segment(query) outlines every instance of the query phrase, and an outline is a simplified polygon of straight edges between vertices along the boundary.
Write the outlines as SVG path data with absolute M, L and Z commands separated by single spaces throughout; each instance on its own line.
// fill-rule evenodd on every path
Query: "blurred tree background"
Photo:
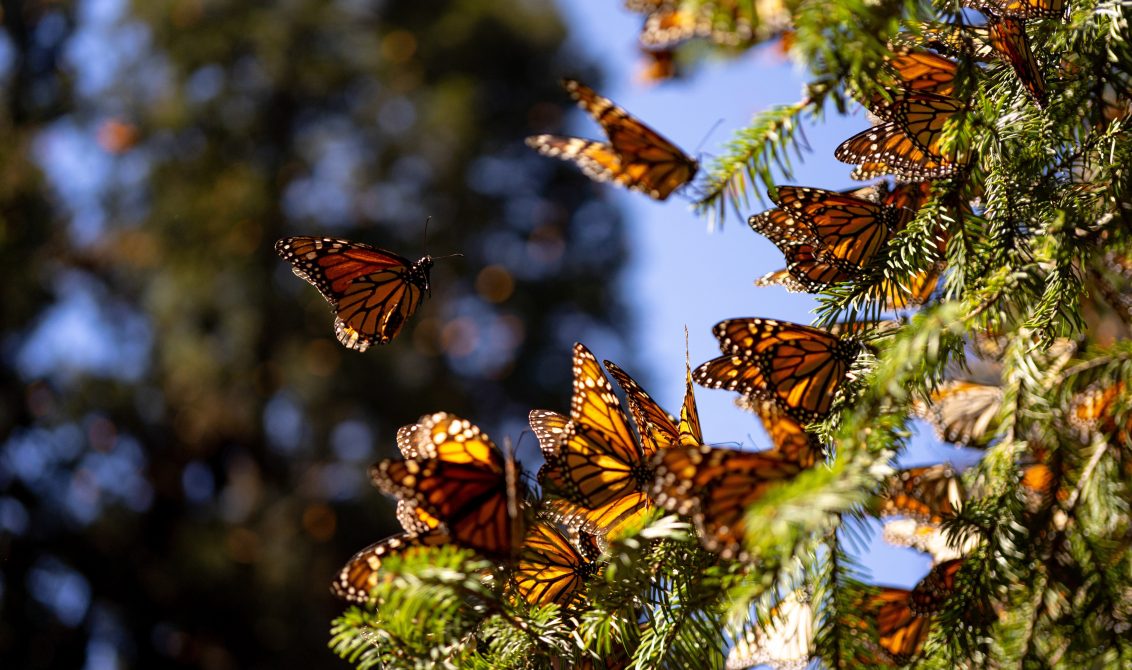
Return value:
M 7 668 L 205 667 L 222 668 L 340 667 L 326 647 L 327 623 L 341 608 L 327 590 L 332 575 L 354 551 L 394 530 L 390 504 L 365 481 L 368 462 L 392 454 L 395 428 L 439 408 L 467 415 L 497 437 L 520 435 L 529 407 L 566 405 L 572 340 L 594 342 L 616 359 L 622 332 L 609 319 L 620 307 L 613 286 L 625 255 L 621 221 L 592 184 L 568 165 L 543 159 L 521 146 L 524 135 L 559 129 L 567 103 L 557 84 L 561 64 L 581 61 L 564 46 L 564 28 L 550 3 L 509 0 L 436 1 L 320 0 L 254 3 L 231 0 L 84 0 L 3 1 L 0 37 L 0 376 L 0 666 Z M 330 309 L 272 250 L 274 239 L 291 234 L 329 235 L 367 242 L 415 258 L 424 254 L 428 215 L 427 252 L 465 254 L 437 263 L 433 295 L 395 343 L 357 355 L 335 342 Z M 518 445 L 529 464 L 535 444 Z

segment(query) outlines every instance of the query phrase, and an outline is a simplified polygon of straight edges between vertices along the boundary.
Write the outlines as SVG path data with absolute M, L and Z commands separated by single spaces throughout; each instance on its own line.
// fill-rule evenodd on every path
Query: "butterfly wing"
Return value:
M 1068 4 L 1066 0 L 967 0 L 963 4 L 998 16 L 1009 17 L 1026 21 L 1044 19 L 1063 19 L 1068 9 Z
M 575 163 L 589 178 L 599 182 L 613 181 L 621 171 L 621 160 L 610 145 L 606 143 L 578 138 L 549 135 L 538 135 L 526 139 L 526 144 L 541 154 Z
M 826 190 L 791 186 L 779 186 L 776 200 L 780 207 L 808 225 L 816 240 L 834 259 L 842 264 L 850 271 L 864 267 L 888 241 L 896 226 L 896 210 L 878 203 Z
M 788 594 L 769 612 L 766 626 L 748 630 L 745 636 L 736 642 L 726 660 L 725 670 L 744 670 L 753 666 L 766 665 L 779 670 L 801 670 L 809 665 L 814 638 L 813 634 L 814 615 L 806 593 L 796 591 Z
M 612 181 L 633 190 L 642 192 L 657 200 L 664 200 L 676 189 L 692 180 L 698 170 L 698 164 L 672 143 L 610 101 L 576 80 L 567 79 L 562 83 L 568 92 L 602 127 L 609 139 L 609 145 L 619 159 L 618 169 L 610 176 Z
M 1001 387 L 957 380 L 943 383 L 930 395 L 930 403 L 915 405 L 916 412 L 931 423 L 941 440 L 966 446 L 986 447 L 994 437 L 996 418 L 1004 400 L 1004 394 Z
M 770 487 L 797 474 L 802 468 L 797 464 L 771 452 L 747 452 L 706 446 L 690 447 L 681 446 L 660 451 L 653 458 L 656 476 L 653 488 L 654 498 L 659 506 L 692 517 L 701 533 L 701 538 L 708 550 L 718 552 L 725 558 L 745 558 L 742 550 L 745 530 L 744 516 L 747 508 L 764 495 Z
M 767 319 L 751 318 L 726 320 L 716 325 L 713 330 L 724 353 L 750 362 L 761 370 L 761 380 L 750 376 L 733 375 L 733 379 L 750 379 L 763 382 L 762 397 L 772 397 L 784 411 L 799 422 L 808 423 L 825 417 L 829 412 L 835 392 L 844 379 L 853 360 L 859 350 L 859 345 L 851 340 L 844 340 L 817 328 Z
M 793 419 L 772 401 L 747 398 L 742 398 L 742 406 L 747 407 L 757 415 L 770 438 L 775 452 L 805 468 L 813 466 L 822 455 L 823 449 L 819 439 L 805 431 L 802 425 Z
M 1004 61 L 1010 65 L 1028 93 L 1034 100 L 1039 108 L 1045 108 L 1047 103 L 1047 90 L 1042 74 L 1030 45 L 1023 21 L 1017 18 L 997 17 L 992 14 L 988 16 L 987 27 L 990 45 Z
M 372 343 L 385 344 L 392 340 L 419 306 L 429 289 L 429 274 L 432 264 L 431 258 L 426 256 L 414 264 L 399 255 L 363 244 L 340 239 L 301 236 L 281 239 L 275 245 L 276 252 L 291 264 L 294 273 L 318 289 L 336 312 L 335 331 L 340 343 L 349 348 L 364 352 Z
M 677 443 L 679 439 L 679 431 L 676 419 L 663 410 L 637 382 L 616 364 L 606 360 L 604 364 L 611 377 L 615 380 L 625 393 L 630 412 L 640 436 L 643 455 L 650 456 L 658 449 Z
M 704 443 L 701 426 L 694 394 L 694 385 L 690 366 L 686 365 L 686 381 L 685 396 L 681 410 L 681 417 L 678 429 L 677 445 L 685 446 L 698 446 Z
M 652 478 L 642 448 L 638 445 L 619 402 L 595 357 L 582 344 L 575 344 L 573 361 L 573 392 L 569 425 L 561 426 L 561 435 L 551 454 L 545 452 L 548 461 L 539 472 L 539 483 L 566 500 L 558 506 L 560 514 L 583 526 L 587 531 L 604 533 L 628 523 L 646 510 L 650 503 L 645 489 Z
M 900 471 L 889 480 L 879 511 L 882 516 L 902 515 L 930 523 L 938 523 L 946 517 L 953 516 L 962 505 L 966 495 L 962 484 L 955 472 L 948 464 L 910 468 Z
M 931 93 L 948 96 L 954 92 L 954 81 L 958 67 L 955 61 L 924 50 L 905 48 L 896 49 L 887 62 L 888 67 L 900 81 L 899 88 L 907 91 Z
M 382 561 L 392 555 L 403 555 L 420 546 L 434 546 L 447 543 L 447 537 L 443 532 L 435 531 L 424 535 L 399 534 L 384 539 L 366 547 L 351 557 L 339 572 L 331 584 L 331 590 L 336 596 L 353 603 L 363 604 L 367 602 L 373 589 L 381 580 Z
M 905 124 L 889 121 L 877 125 L 850 138 L 837 147 L 834 157 L 843 162 L 861 165 L 851 175 L 854 179 L 865 180 L 888 174 L 907 181 L 919 181 L 937 179 L 950 176 L 959 171 L 959 165 L 924 151 L 918 143 L 904 130 Z M 929 132 L 927 139 L 931 139 Z
M 380 461 L 369 470 L 375 485 L 385 492 L 419 507 L 416 516 L 423 521 L 421 512 L 443 524 L 454 543 L 494 556 L 510 555 L 516 540 L 517 511 L 515 505 L 517 484 L 492 441 L 477 427 L 464 419 L 443 412 L 422 417 L 417 432 L 427 436 L 432 446 L 423 449 L 431 453 L 423 457 Z
M 524 540 L 514 575 L 517 590 L 530 604 L 543 605 L 554 603 L 567 606 L 574 603 L 581 597 L 584 584 L 596 571 L 596 564 L 586 557 L 551 523 L 539 522 L 532 525 Z

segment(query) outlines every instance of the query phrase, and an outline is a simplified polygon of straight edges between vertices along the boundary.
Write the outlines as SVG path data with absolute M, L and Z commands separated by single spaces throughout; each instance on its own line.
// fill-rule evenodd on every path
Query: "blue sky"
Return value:
M 644 370 L 631 370 L 663 407 L 672 411 L 680 407 L 684 376 L 684 326 L 688 327 L 692 366 L 719 355 L 711 327 L 726 318 L 755 316 L 810 323 L 816 300 L 808 294 L 788 294 L 783 288 L 755 288 L 753 280 L 784 265 L 782 256 L 769 241 L 749 230 L 744 217 L 762 210 L 758 204 L 741 219 L 732 214 L 721 230 L 709 231 L 707 220 L 692 213 L 689 199 L 674 196 L 661 204 L 641 195 L 610 186 L 611 194 L 626 216 L 631 260 L 620 287 L 633 311 L 633 349 Z M 735 131 L 749 124 L 754 115 L 770 107 L 799 101 L 805 72 L 770 48 L 755 49 L 733 58 L 720 58 L 698 64 L 688 78 L 655 85 L 642 84 L 635 73 L 641 61 L 636 39 L 643 19 L 613 0 L 557 0 L 575 45 L 603 63 L 606 80 L 597 90 L 691 153 L 702 144 L 701 162 L 709 165 Z M 833 159 L 833 150 L 841 141 L 868 126 L 863 113 L 845 117 L 830 115 L 818 124 L 806 124 L 805 135 L 812 150 L 796 168 L 794 184 L 833 189 L 853 187 L 848 175 L 851 167 Z M 759 449 L 769 446 L 754 417 L 733 406 L 734 393 L 697 388 L 697 399 L 707 442 L 751 444 Z M 866 564 L 883 584 L 910 586 L 926 573 L 931 561 L 919 552 L 887 546 L 876 533 Z M 918 437 L 900 460 L 904 466 L 949 461 L 970 464 L 972 453 L 940 443 L 922 424 Z M 601 129 L 579 110 L 569 131 L 581 136 L 602 139 Z

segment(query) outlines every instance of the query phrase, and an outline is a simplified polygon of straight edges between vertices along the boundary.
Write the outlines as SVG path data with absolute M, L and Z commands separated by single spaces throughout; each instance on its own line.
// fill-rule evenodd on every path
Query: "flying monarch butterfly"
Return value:
M 981 448 L 988 446 L 995 436 L 996 419 L 1005 395 L 1001 387 L 966 381 L 952 380 L 942 384 L 930 394 L 930 403 L 916 402 L 913 410 L 930 423 L 941 440 L 961 445 Z
M 276 242 L 275 249 L 280 256 L 291 264 L 294 274 L 316 287 L 336 312 L 335 333 L 339 341 L 348 348 L 364 352 L 371 344 L 386 344 L 396 336 L 430 291 L 430 271 L 433 265 L 433 257 L 426 255 L 414 263 L 399 255 L 361 243 L 332 238 L 300 236 L 284 238 Z
M 742 547 L 746 529 L 744 517 L 747 507 L 765 495 L 772 486 L 793 477 L 803 469 L 798 463 L 775 452 L 749 452 L 706 446 L 678 446 L 658 451 L 651 460 L 655 470 L 655 481 L 652 488 L 654 498 L 659 506 L 692 518 L 700 533 L 701 541 L 708 550 L 719 553 L 723 558 L 748 559 Z
M 977 538 L 970 536 L 958 545 L 951 542 L 938 524 L 922 521 L 912 518 L 890 519 L 883 526 L 882 537 L 885 542 L 900 547 L 911 548 L 930 555 L 934 564 L 961 557 L 972 550 L 977 543 Z
M 565 606 L 576 604 L 580 600 L 585 582 L 598 572 L 597 551 L 591 538 L 583 533 L 582 538 L 588 545 L 577 546 L 552 523 L 547 521 L 533 523 L 524 539 L 514 575 L 515 585 L 521 596 L 534 606 L 555 603 Z
M 713 330 L 725 355 L 702 365 L 693 372 L 694 381 L 710 388 L 721 388 L 775 401 L 789 416 L 802 423 L 810 423 L 828 415 L 837 389 L 845 378 L 850 365 L 861 347 L 858 342 L 842 339 L 818 328 L 760 318 L 741 318 L 719 322 Z
M 1010 65 L 1028 93 L 1034 100 L 1039 108 L 1045 108 L 1047 103 L 1046 85 L 1030 45 L 1023 21 L 1017 18 L 1003 17 L 988 13 L 987 26 L 989 42 L 1002 59 Z
M 824 450 L 820 440 L 806 431 L 803 426 L 788 415 L 773 401 L 745 396 L 740 396 L 735 402 L 742 408 L 756 414 L 770 438 L 773 451 L 805 468 L 813 466 L 822 456 Z
M 950 176 L 959 171 L 963 161 L 954 147 L 945 153 L 942 147 L 942 132 L 946 123 L 964 109 L 963 104 L 953 98 L 926 93 L 901 93 L 894 96 L 893 102 L 873 110 L 883 122 L 846 140 L 835 151 L 835 157 L 842 162 L 867 165 L 851 175 L 856 179 L 869 178 L 874 174 L 891 174 L 906 181 L 922 181 Z
M 737 641 L 729 653 L 725 663 L 725 670 L 743 670 L 752 666 L 767 665 L 779 670 L 790 668 L 803 668 L 807 666 L 812 655 L 814 616 L 808 593 L 802 590 L 787 593 L 769 612 L 767 626 L 749 629 L 743 637 Z
M 470 548 L 492 557 L 510 557 L 522 538 L 523 522 L 519 507 L 518 479 L 513 461 L 505 460 L 488 436 L 468 421 L 444 412 L 422 417 L 415 432 L 417 456 L 400 460 L 382 460 L 370 468 L 371 478 L 381 491 L 416 505 L 445 529 L 452 543 Z
M 538 474 L 539 483 L 564 499 L 557 505 L 562 515 L 588 532 L 600 534 L 615 533 L 645 512 L 651 504 L 647 491 L 653 477 L 647 458 L 653 447 L 635 439 L 619 402 L 594 355 L 581 344 L 575 344 L 573 354 L 573 393 L 569 418 L 543 410 L 531 411 L 530 421 L 547 461 Z
M 962 505 L 966 495 L 962 483 L 953 469 L 947 464 L 902 469 L 890 479 L 882 496 L 879 512 L 882 516 L 902 515 L 930 523 L 938 523 L 947 517 L 954 515 Z
M 566 78 L 562 83 L 569 93 L 602 127 L 609 139 L 606 143 L 577 138 L 540 135 L 527 138 L 526 144 L 545 155 L 576 163 L 588 177 L 597 181 L 612 181 L 629 189 L 639 191 L 657 200 L 664 200 L 675 190 L 691 181 L 698 170 L 698 163 L 669 141 L 596 92 L 577 81 Z
M 1026 20 L 1058 18 L 1064 18 L 1067 12 L 1068 6 L 1067 0 L 965 0 L 964 5 L 1000 16 Z

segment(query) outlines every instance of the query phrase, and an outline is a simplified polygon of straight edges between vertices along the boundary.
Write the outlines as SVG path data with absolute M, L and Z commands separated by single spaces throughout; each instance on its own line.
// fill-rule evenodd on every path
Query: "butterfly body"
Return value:
M 338 340 L 347 348 L 364 351 L 373 344 L 386 344 L 396 336 L 427 295 L 431 295 L 430 274 L 434 259 L 427 255 L 414 262 L 394 253 L 361 243 L 334 238 L 299 236 L 280 239 L 275 246 L 277 253 L 292 265 L 292 272 L 317 288 L 336 312 L 335 331 Z
M 542 135 L 527 138 L 526 143 L 544 155 L 574 162 L 587 176 L 596 181 L 611 181 L 632 190 L 639 191 L 657 200 L 664 200 L 675 190 L 691 181 L 699 169 L 698 162 L 688 156 L 674 144 L 595 91 L 575 80 L 567 79 L 562 82 L 567 91 L 602 127 L 608 137 L 608 143 L 579 138 Z

